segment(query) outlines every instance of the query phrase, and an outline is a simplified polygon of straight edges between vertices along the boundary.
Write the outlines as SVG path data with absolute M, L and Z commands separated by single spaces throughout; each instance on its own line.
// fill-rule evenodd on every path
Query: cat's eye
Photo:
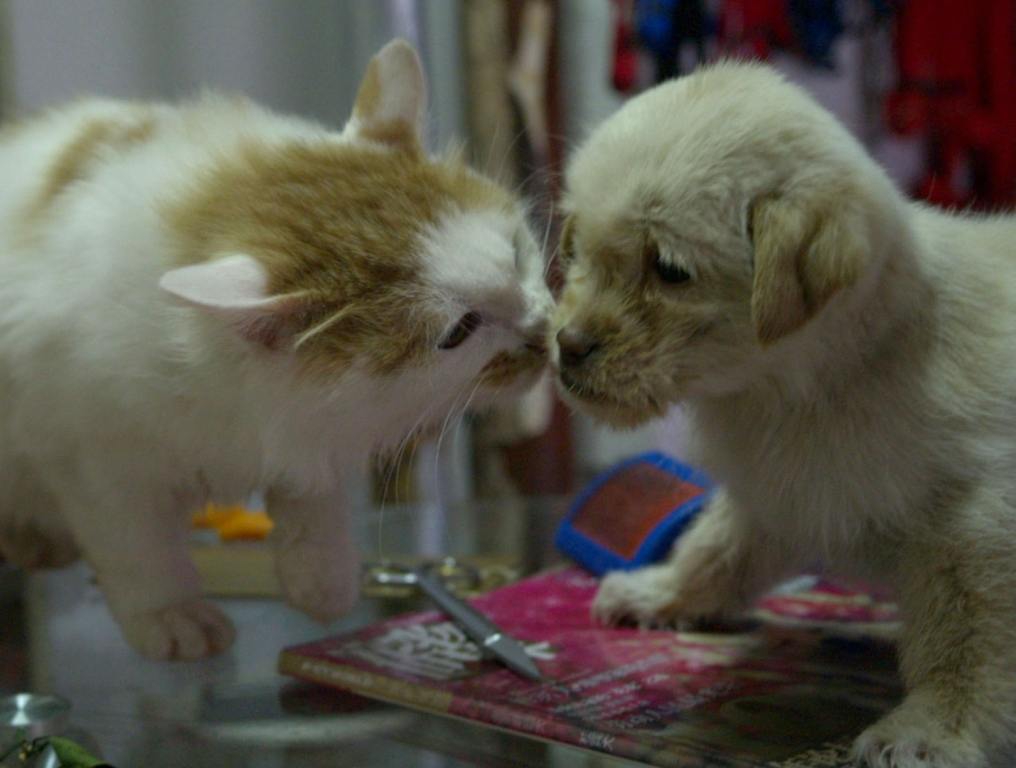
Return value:
M 653 268 L 662 282 L 669 284 L 679 284 L 687 282 L 691 279 L 691 275 L 686 269 L 675 263 L 662 257 L 656 245 L 650 245 L 647 249 L 652 260 Z
M 568 216 L 565 220 L 559 238 L 559 243 L 556 254 L 557 259 L 562 266 L 568 266 L 575 256 L 574 232 L 574 217 Z
M 658 259 L 656 263 L 656 271 L 661 280 L 666 283 L 673 284 L 678 284 L 686 282 L 690 279 L 690 274 L 683 268 L 677 265 Z
M 479 314 L 472 312 L 468 312 L 460 318 L 458 322 L 450 329 L 439 345 L 439 349 L 446 350 L 453 349 L 465 342 L 482 323 L 482 319 Z

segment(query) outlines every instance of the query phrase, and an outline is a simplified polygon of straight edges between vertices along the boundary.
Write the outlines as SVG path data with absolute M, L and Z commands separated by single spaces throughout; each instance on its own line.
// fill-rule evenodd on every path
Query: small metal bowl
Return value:
M 20 737 L 28 740 L 58 734 L 67 727 L 71 706 L 68 701 L 56 695 L 28 693 L 19 693 L 0 698 L 0 745 L 11 742 Z

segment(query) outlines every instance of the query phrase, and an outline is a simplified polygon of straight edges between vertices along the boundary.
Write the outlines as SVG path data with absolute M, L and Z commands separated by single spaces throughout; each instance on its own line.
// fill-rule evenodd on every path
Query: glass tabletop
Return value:
M 22 608 L 7 600 L 0 644 L 5 688 L 59 694 L 71 702 L 70 733 L 99 748 L 104 759 L 117 767 L 228 766 L 292 767 L 337 765 L 395 768 L 418 766 L 614 766 L 628 762 L 562 745 L 547 743 L 448 718 L 421 713 L 290 680 L 276 673 L 277 655 L 283 647 L 358 628 L 397 613 L 424 606 L 419 598 L 364 598 L 353 612 L 332 625 L 322 626 L 285 605 L 271 590 L 270 556 L 263 544 L 221 545 L 228 556 L 242 554 L 251 584 L 266 584 L 262 596 L 215 597 L 237 626 L 236 645 L 223 656 L 199 662 L 157 663 L 142 659 L 124 643 L 85 565 L 25 576 Z M 566 505 L 558 498 L 475 503 L 465 508 L 405 507 L 357 516 L 365 559 L 402 561 L 447 555 L 497 562 L 527 574 L 558 560 L 552 548 L 553 533 Z M 236 593 L 237 572 L 230 573 L 233 584 L 223 590 Z

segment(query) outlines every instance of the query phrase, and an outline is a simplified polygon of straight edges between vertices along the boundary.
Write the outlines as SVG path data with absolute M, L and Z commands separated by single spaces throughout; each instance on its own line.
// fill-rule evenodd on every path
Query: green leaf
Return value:
M 49 743 L 59 759 L 61 768 L 94 768 L 104 765 L 103 761 L 88 753 L 83 747 L 67 738 L 54 736 L 49 738 Z

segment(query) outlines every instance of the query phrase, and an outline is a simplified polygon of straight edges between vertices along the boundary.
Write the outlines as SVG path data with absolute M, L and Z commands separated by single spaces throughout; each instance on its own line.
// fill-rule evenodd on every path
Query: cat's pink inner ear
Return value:
M 415 152 L 421 150 L 427 104 L 426 82 L 419 56 L 413 47 L 405 40 L 397 39 L 385 45 L 371 60 L 359 89 L 348 129 L 357 137 L 389 145 L 394 148 Z
M 239 254 L 171 270 L 160 278 L 160 288 L 189 305 L 211 310 L 232 311 L 254 310 L 271 303 L 272 299 L 267 294 L 267 275 L 264 269 L 256 260 L 249 256 Z
M 276 347 L 280 341 L 289 318 L 303 303 L 295 296 L 272 296 L 267 293 L 268 277 L 264 267 L 250 256 L 238 254 L 198 264 L 182 267 L 166 272 L 159 281 L 160 288 L 180 302 L 220 318 L 235 329 L 244 338 L 268 347 Z

